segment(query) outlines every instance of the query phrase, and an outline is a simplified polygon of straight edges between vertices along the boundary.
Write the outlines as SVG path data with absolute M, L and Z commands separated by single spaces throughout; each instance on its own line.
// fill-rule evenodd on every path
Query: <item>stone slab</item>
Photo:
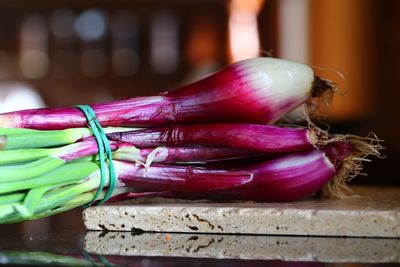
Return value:
M 343 199 L 319 198 L 311 198 L 296 202 L 282 203 L 267 203 L 239 202 L 221 203 L 205 201 L 190 201 L 155 198 L 146 198 L 87 208 L 83 214 L 84 222 L 88 230 L 127 231 L 178 232 L 228 234 L 300 235 L 309 236 L 343 236 L 366 237 L 385 237 L 400 238 L 400 188 L 393 187 L 358 187 L 354 189 L 357 196 Z
M 177 257 L 200 258 L 259 260 L 281 260 L 288 261 L 348 263 L 352 262 L 379 263 L 387 263 L 400 262 L 400 239 L 374 238 L 312 237 L 290 236 L 242 235 L 200 234 L 170 233 L 145 233 L 139 234 L 123 232 L 108 232 L 88 231 L 85 236 L 84 248 L 86 252 L 103 255 L 137 256 L 152 257 L 156 256 L 165 257 Z

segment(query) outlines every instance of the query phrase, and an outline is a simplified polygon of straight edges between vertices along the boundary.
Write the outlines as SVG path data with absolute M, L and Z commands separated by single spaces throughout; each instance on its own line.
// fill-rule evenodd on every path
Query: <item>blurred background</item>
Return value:
M 186 1 L 182 0 L 127 0 L 43 1 L 2 0 L 0 7 L 0 112 L 24 108 L 64 106 L 105 101 L 141 95 L 148 95 L 172 89 L 195 80 L 228 64 L 246 58 L 270 55 L 300 61 L 312 65 L 319 75 L 335 81 L 340 89 L 326 118 L 332 132 L 351 133 L 365 136 L 371 131 L 377 134 L 384 141 L 386 159 L 380 160 L 374 159 L 373 164 L 366 164 L 367 177 L 358 177 L 357 183 L 385 185 L 400 185 L 397 163 L 400 158 L 400 123 L 397 99 L 400 95 L 400 1 L 390 0 L 383 1 L 363 0 L 233 0 L 229 1 L 205 0 Z

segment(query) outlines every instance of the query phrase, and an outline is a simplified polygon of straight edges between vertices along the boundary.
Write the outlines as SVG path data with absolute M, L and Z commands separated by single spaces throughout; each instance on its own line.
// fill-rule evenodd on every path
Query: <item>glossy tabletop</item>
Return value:
M 345 266 L 391 266 L 398 265 L 400 261 L 400 239 L 366 238 L 346 238 L 324 237 L 249 235 L 227 235 L 179 233 L 102 232 L 86 231 L 82 221 L 80 209 L 50 218 L 18 224 L 0 226 L 0 264 L 29 265 L 104 266 L 250 266 L 329 266 L 333 263 Z

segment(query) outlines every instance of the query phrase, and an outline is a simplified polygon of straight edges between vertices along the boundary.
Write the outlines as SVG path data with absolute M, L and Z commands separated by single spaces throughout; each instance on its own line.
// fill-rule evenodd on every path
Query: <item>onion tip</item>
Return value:
M 314 97 L 320 97 L 324 95 L 326 91 L 335 91 L 336 89 L 336 85 L 332 81 L 325 79 L 318 77 L 320 76 L 315 76 L 314 79 L 311 92 L 311 96 Z
M 384 148 L 381 144 L 382 140 L 378 139 L 376 135 L 372 133 L 366 137 L 361 137 L 353 135 L 335 135 L 325 149 L 328 157 L 335 166 L 337 170 L 337 174 L 335 176 L 322 190 L 325 195 L 338 198 L 344 198 L 353 197 L 354 195 L 348 185 L 348 182 L 358 175 L 367 175 L 362 172 L 363 163 L 371 161 L 366 157 L 375 156 L 379 158 L 383 158 L 380 152 Z M 338 159 L 336 163 L 334 159 Z

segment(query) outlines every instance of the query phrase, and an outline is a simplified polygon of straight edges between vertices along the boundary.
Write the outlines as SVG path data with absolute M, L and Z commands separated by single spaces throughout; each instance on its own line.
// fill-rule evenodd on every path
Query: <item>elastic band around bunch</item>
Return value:
M 103 190 L 106 182 L 106 175 L 107 171 L 105 155 L 106 154 L 108 162 L 108 166 L 109 182 L 108 190 L 105 196 L 97 205 L 100 205 L 107 201 L 111 197 L 115 187 L 116 183 L 116 179 L 115 170 L 112 159 L 112 152 L 110 146 L 109 141 L 102 127 L 96 117 L 95 113 L 91 107 L 87 105 L 76 105 L 84 114 L 88 122 L 89 127 L 91 130 L 96 140 L 98 147 L 98 151 L 101 177 L 100 184 L 96 193 L 92 201 L 84 207 L 88 207 L 92 205 L 97 199 Z

